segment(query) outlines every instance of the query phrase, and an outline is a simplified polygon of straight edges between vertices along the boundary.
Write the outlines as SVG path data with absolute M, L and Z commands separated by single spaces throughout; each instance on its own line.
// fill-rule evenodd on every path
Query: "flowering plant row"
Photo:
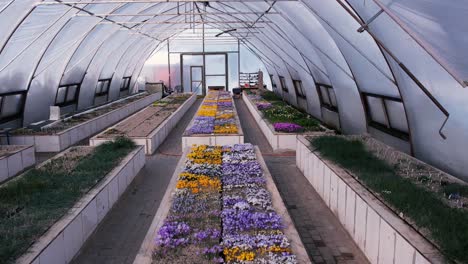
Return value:
M 258 109 L 263 113 L 265 117 L 273 126 L 275 131 L 279 132 L 294 133 L 298 133 L 306 131 L 321 131 L 320 123 L 309 115 L 289 105 L 284 102 L 272 92 L 268 91 L 257 91 L 256 93 L 252 92 L 248 93 L 248 96 Z
M 254 147 L 250 144 L 229 146 L 194 146 L 188 155 L 183 171 L 180 175 L 169 214 L 159 231 L 156 240 L 156 248 L 153 259 L 154 263 L 291 263 L 297 263 L 296 256 L 292 253 L 288 239 L 282 231 L 282 223 L 281 216 L 274 210 L 270 194 L 266 187 L 266 183 L 261 166 L 257 161 Z
M 188 134 L 238 134 L 238 129 L 232 99 L 229 92 L 225 91 L 210 91 L 203 102 L 195 117 L 193 124 L 187 131 Z

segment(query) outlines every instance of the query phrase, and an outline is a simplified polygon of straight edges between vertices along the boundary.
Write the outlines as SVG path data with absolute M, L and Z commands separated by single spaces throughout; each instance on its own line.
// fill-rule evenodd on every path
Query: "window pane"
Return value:
M 110 82 L 108 80 L 104 80 L 103 82 L 102 80 L 102 88 L 101 93 L 107 93 L 109 86 Z
M 385 114 L 383 106 L 382 99 L 377 97 L 367 96 L 366 98 L 368 105 L 368 110 L 372 121 L 379 123 L 386 126 L 388 125 L 386 121 Z
M 97 85 L 96 94 L 98 94 L 102 92 L 103 86 L 103 82 L 101 81 L 99 81 Z
M 277 86 L 273 75 L 270 75 L 271 82 L 272 84 L 272 88 L 276 88 Z
M 66 100 L 67 102 L 71 102 L 75 100 L 75 98 L 78 86 L 77 85 L 73 85 L 68 87 L 67 99 Z
M 24 95 L 22 94 L 18 94 L 14 95 L 4 96 L 3 101 L 2 109 L 1 113 L 1 117 L 7 117 L 14 116 L 20 114 L 22 106 L 22 100 Z
M 56 104 L 61 104 L 65 102 L 65 99 L 67 87 L 59 87 L 57 93 Z
M 387 110 L 391 127 L 400 131 L 408 133 L 409 131 L 403 103 L 401 102 L 390 100 L 386 100 L 385 103 Z
M 322 103 L 330 106 L 332 105 L 330 99 L 328 95 L 327 88 L 323 86 L 318 86 L 320 87 L 320 91 L 322 99 Z
M 328 88 L 330 99 L 330 101 L 331 105 L 337 108 L 338 106 L 335 93 L 334 90 L 335 89 L 329 88 Z

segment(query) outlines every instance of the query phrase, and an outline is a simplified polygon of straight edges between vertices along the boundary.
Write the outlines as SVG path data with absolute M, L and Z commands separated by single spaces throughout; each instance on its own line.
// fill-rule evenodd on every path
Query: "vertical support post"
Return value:
M 172 89 L 171 80 L 171 70 L 170 53 L 170 42 L 168 38 L 167 40 L 167 44 L 168 60 L 168 75 L 169 73 L 168 79 L 169 83 L 168 86 L 169 84 L 169 89 Z
M 240 40 L 238 39 L 237 38 L 238 42 L 238 86 L 240 89 L 240 77 L 241 73 L 240 64 L 240 55 L 241 57 L 240 48 Z
M 205 79 L 206 71 L 206 60 L 205 55 L 206 57 L 205 50 L 205 24 L 203 20 L 202 23 L 202 42 L 203 60 L 203 77 L 202 79 L 203 83 L 202 87 L 203 95 L 206 95 L 206 88 L 207 90 L 206 83 L 206 77 Z

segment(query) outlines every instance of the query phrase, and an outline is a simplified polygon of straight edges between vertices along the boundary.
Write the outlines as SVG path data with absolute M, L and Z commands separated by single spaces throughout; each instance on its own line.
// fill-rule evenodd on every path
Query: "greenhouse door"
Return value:
M 194 93 L 199 93 L 203 88 L 203 66 L 191 66 L 190 69 L 190 91 Z
M 205 52 L 207 53 L 181 53 L 181 60 L 180 69 L 183 91 L 189 92 L 194 92 L 198 94 L 206 94 L 207 89 L 211 87 L 212 88 L 227 90 L 228 86 L 228 58 L 227 53 L 212 52 L 214 53 Z

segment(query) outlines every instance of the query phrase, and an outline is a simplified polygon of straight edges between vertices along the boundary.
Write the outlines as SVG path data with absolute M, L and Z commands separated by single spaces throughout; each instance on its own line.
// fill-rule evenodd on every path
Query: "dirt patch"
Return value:
M 37 131 L 31 129 L 25 128 L 17 129 L 10 134 L 14 135 L 46 135 L 55 134 L 77 125 L 85 122 L 92 119 L 110 112 L 114 110 L 122 107 L 128 104 L 141 99 L 149 95 L 150 94 L 142 94 L 114 103 L 112 103 L 104 107 L 97 109 L 93 111 L 82 114 L 65 119 L 50 126 Z
M 23 148 L 24 148 L 24 146 L 6 145 L 0 145 L 0 158 L 2 158 L 8 156 L 14 152 L 15 152 Z
M 77 165 L 80 160 L 87 156 L 91 154 L 94 149 L 93 147 L 74 147 L 69 150 L 59 157 L 51 160 L 43 165 L 42 167 L 47 170 L 71 172 Z
M 173 95 L 156 102 L 138 113 L 126 119 L 118 124 L 114 127 L 105 131 L 105 132 L 97 137 L 101 138 L 110 138 L 125 135 L 129 137 L 146 137 L 156 129 L 173 113 L 190 97 L 187 96 Z

